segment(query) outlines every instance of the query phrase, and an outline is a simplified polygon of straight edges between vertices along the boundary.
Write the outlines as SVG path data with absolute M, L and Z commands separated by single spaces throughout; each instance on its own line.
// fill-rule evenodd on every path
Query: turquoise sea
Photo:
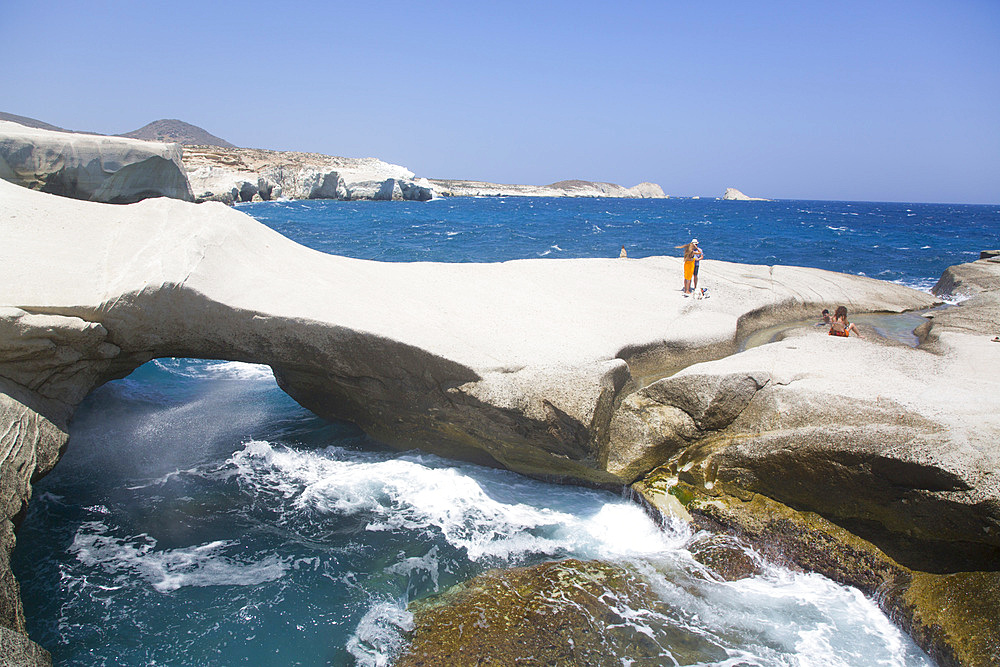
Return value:
M 794 573 L 764 564 L 761 574 L 738 582 L 719 582 L 692 560 L 688 547 L 703 537 L 677 525 L 657 526 L 628 499 L 609 492 L 550 484 L 421 453 L 389 451 L 350 424 L 323 422 L 279 391 L 268 368 L 220 360 L 160 359 L 94 391 L 73 420 L 67 454 L 50 475 L 38 482 L 13 555 L 32 637 L 52 652 L 56 665 L 389 665 L 411 622 L 404 605 L 487 570 L 571 557 L 606 559 L 640 570 L 653 581 L 667 608 L 632 619 L 658 645 L 663 665 L 930 665 L 928 659 L 863 595 L 816 575 Z M 709 259 L 810 266 L 863 274 L 928 290 L 947 266 L 976 259 L 980 250 L 1000 247 L 1000 206 L 777 201 L 455 198 L 425 202 L 277 202 L 239 207 L 293 240 L 325 252 L 383 261 L 482 262 L 521 258 L 616 257 L 623 244 L 631 257 L 679 253 L 674 247 L 697 236 Z

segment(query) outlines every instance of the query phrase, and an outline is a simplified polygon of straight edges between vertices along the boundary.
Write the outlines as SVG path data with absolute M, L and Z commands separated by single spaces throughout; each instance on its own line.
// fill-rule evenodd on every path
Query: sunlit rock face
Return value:
M 436 194 L 426 179 L 416 179 L 409 169 L 373 158 L 348 158 L 312 153 L 212 146 L 185 146 L 183 160 L 194 195 L 198 201 L 219 201 L 229 204 L 253 201 L 255 196 L 264 201 L 279 199 L 324 199 L 355 200 L 370 199 L 427 201 Z
M 729 187 L 725 191 L 722 197 L 723 200 L 742 201 L 767 201 L 766 199 L 753 197 L 749 197 L 738 189 Z
M 525 260 L 493 264 L 383 263 L 331 256 L 297 245 L 235 209 L 213 203 L 195 205 L 160 197 L 124 207 L 76 201 L 1 183 L 0 261 L 7 275 L 0 285 L 0 372 L 7 396 L 53 440 L 78 402 L 94 387 L 158 356 L 218 358 L 269 364 L 285 391 L 321 416 L 352 420 L 388 445 L 422 448 L 550 479 L 620 486 L 665 466 L 673 476 L 708 490 L 766 495 L 850 526 L 904 556 L 933 543 L 961 545 L 954 553 L 976 566 L 996 552 L 1000 530 L 995 438 L 1000 431 L 994 343 L 983 333 L 995 304 L 989 297 L 930 320 L 923 350 L 885 342 L 864 328 L 865 339 L 831 337 L 811 324 L 794 328 L 773 343 L 739 353 L 739 339 L 753 329 L 817 314 L 822 307 L 845 302 L 854 311 L 894 312 L 931 306 L 935 298 L 898 285 L 814 269 L 704 261 L 716 280 L 711 300 L 686 299 L 663 285 L 680 282 L 681 258 Z M 22 457 L 5 459 L 15 511 L 28 496 L 30 479 L 52 464 L 51 445 L 8 428 Z M 956 567 L 937 550 L 928 551 L 938 569 Z
M 602 197 L 625 198 L 667 198 L 660 186 L 654 183 L 644 182 L 630 188 L 612 183 L 577 180 L 568 180 L 546 185 L 501 184 L 481 181 L 461 180 L 429 179 L 430 186 L 441 196 L 522 196 L 545 197 Z
M 125 138 L 53 131 L 28 127 L 8 121 L 0 121 L 0 178 L 27 187 L 62 196 L 93 201 L 123 204 L 153 197 L 169 197 L 189 201 L 193 200 L 181 160 L 181 145 L 150 142 Z

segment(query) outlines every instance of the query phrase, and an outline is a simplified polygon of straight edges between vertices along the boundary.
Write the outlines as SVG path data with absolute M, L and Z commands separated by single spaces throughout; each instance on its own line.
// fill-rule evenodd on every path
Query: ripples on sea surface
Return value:
M 723 657 L 703 664 L 800 665 L 930 665 L 929 660 L 862 595 L 823 578 L 766 567 L 759 576 L 727 584 L 708 577 L 686 549 L 698 537 L 679 526 L 656 527 L 637 506 L 611 493 L 540 483 L 517 475 L 412 452 L 389 452 L 350 425 L 321 421 L 278 390 L 268 368 L 230 362 L 161 359 L 93 392 L 76 414 L 66 455 L 52 473 L 37 483 L 14 557 L 32 637 L 51 650 L 57 665 L 253 665 L 387 664 L 411 621 L 404 604 L 485 571 L 573 556 L 627 563 L 646 574 L 672 613 L 633 620 L 663 646 L 665 664 L 671 664 L 668 627 L 679 628 Z M 976 258 L 979 248 L 996 246 L 997 208 L 848 203 L 489 199 L 406 202 L 282 202 L 242 208 L 298 242 L 329 252 L 380 260 L 495 261 L 528 257 L 615 256 L 623 243 L 633 257 L 671 253 L 672 247 L 697 235 L 711 258 L 758 263 L 798 264 L 873 275 L 925 287 L 948 265 Z
M 703 199 L 630 200 L 488 197 L 443 199 L 426 202 L 365 202 L 299 201 L 241 205 L 241 209 L 292 239 L 325 252 L 360 258 L 393 261 L 487 262 L 531 258 L 616 257 L 623 244 L 631 257 L 681 254 L 674 247 L 697 237 L 708 258 L 753 264 L 806 266 L 863 275 L 929 289 L 948 266 L 978 259 L 980 250 L 1000 247 L 1000 207 L 993 205 L 964 205 L 807 201 L 738 202 Z

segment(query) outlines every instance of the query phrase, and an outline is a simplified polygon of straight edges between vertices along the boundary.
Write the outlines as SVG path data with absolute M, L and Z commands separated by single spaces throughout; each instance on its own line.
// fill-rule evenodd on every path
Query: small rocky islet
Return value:
M 45 191 L 36 192 L 0 180 L 2 260 L 9 274 L 0 289 L 0 404 L 3 460 L 2 645 L 12 663 L 45 664 L 47 655 L 25 635 L 17 583 L 8 566 L 15 522 L 30 497 L 31 482 L 54 467 L 66 442 L 66 424 L 76 406 L 95 387 L 159 356 L 211 357 L 270 364 L 283 389 L 320 416 L 351 420 L 388 445 L 415 446 L 548 479 L 615 487 L 629 484 L 649 509 L 747 540 L 770 558 L 856 586 L 875 598 L 940 665 L 990 665 L 999 653 L 1000 564 L 1000 400 L 996 382 L 1000 365 L 1000 259 L 992 255 L 945 271 L 933 297 L 898 285 L 814 269 L 711 262 L 719 283 L 710 301 L 681 300 L 659 288 L 680 273 L 680 259 L 528 260 L 485 265 L 389 264 L 328 256 L 302 248 L 232 208 L 191 204 L 190 173 L 179 146 L 73 134 L 61 139 L 65 156 L 103 156 L 104 164 L 81 158 L 76 171 L 48 180 L 40 162 L 30 183 L 1 149 L 0 176 Z M 814 328 L 792 328 L 771 344 L 740 352 L 739 341 L 754 331 L 814 314 L 828 303 L 847 303 L 852 312 L 899 312 L 931 308 L 944 296 L 965 298 L 960 305 L 929 312 L 914 349 L 866 333 L 865 339 L 835 339 Z M 431 661 L 424 639 L 449 627 L 434 614 L 477 598 L 467 591 L 498 586 L 557 586 L 571 569 L 585 579 L 628 580 L 612 564 L 572 563 L 490 574 L 418 611 L 412 654 Z M 388 200 L 405 191 L 405 174 L 357 181 L 342 167 L 294 181 L 352 196 L 352 183 L 374 183 Z M 1 124 L 0 149 L 39 136 Z M 337 298 L 319 305 L 304 297 L 304 285 L 326 285 Z M 503 304 L 481 297 L 499 284 L 515 297 Z M 718 568 L 738 577 L 746 566 L 737 560 Z M 110 158 L 118 149 L 145 157 L 132 162 Z M 641 581 L 621 586 L 642 600 Z M 38 280 L 39 257 L 47 258 L 45 280 Z M 79 199 L 128 203 L 112 207 Z M 54 196 L 77 188 L 77 199 Z M 665 368 L 681 370 L 652 381 Z

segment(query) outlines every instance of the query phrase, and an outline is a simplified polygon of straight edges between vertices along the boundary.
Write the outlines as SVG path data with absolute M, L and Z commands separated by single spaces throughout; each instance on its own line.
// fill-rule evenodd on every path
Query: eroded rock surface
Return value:
M 413 604 L 415 629 L 410 644 L 395 663 L 399 667 L 420 667 L 485 664 L 503 666 L 521 664 L 618 667 L 623 664 L 658 664 L 675 656 L 689 665 L 726 658 L 725 652 L 706 641 L 700 643 L 693 635 L 673 643 L 665 642 L 670 629 L 657 626 L 655 631 L 650 630 L 652 611 L 642 615 L 641 623 L 630 622 L 639 610 L 652 610 L 662 605 L 646 581 L 622 567 L 604 562 L 568 560 L 531 567 L 487 572 L 440 595 Z
M 426 179 L 416 179 L 409 169 L 373 158 L 345 158 L 312 153 L 212 146 L 187 146 L 184 150 L 183 160 L 194 195 L 199 201 L 250 202 L 256 196 L 265 201 L 281 198 L 292 199 L 334 199 L 347 200 L 370 199 L 402 199 L 424 201 L 431 199 L 434 193 Z
M 742 201 L 769 201 L 766 199 L 748 196 L 736 188 L 727 187 L 722 197 L 723 200 Z
M 192 196 L 181 160 L 180 145 L 144 141 L 126 138 L 63 132 L 27 127 L 10 121 L 0 121 L 0 178 L 30 188 L 67 197 L 109 203 L 130 203 L 152 197 L 169 197 L 191 201 Z
M 960 290 L 970 297 L 958 305 L 930 312 L 920 331 L 924 343 L 917 349 L 876 341 L 834 338 L 807 326 L 775 342 L 720 360 L 695 365 L 627 397 L 612 422 L 634 451 L 611 444 L 610 450 L 635 467 L 658 458 L 667 462 L 636 481 L 634 488 L 659 511 L 706 521 L 710 527 L 735 529 L 774 556 L 856 586 L 878 598 L 940 664 L 990 665 L 1000 646 L 1000 630 L 995 622 L 1000 603 L 993 593 L 1000 579 L 1000 358 L 1000 343 L 993 342 L 1000 291 L 1000 264 L 986 259 L 948 269 L 935 291 L 948 296 Z M 979 596 L 969 594 L 976 585 L 986 587 Z
M 67 415 L 92 388 L 160 355 L 217 358 L 270 364 L 287 393 L 322 416 L 353 420 L 385 443 L 490 463 L 540 477 L 615 486 L 643 478 L 653 470 L 708 492 L 767 496 L 855 530 L 908 565 L 939 573 L 981 567 L 998 550 L 998 344 L 969 325 L 948 325 L 951 310 L 935 314 L 923 334 L 931 351 L 881 342 L 866 329 L 866 339 L 835 339 L 813 326 L 800 327 L 776 342 L 738 354 L 740 337 L 758 328 L 817 314 L 822 307 L 844 304 L 853 312 L 927 308 L 935 298 L 898 285 L 819 270 L 703 261 L 702 281 L 713 289 L 711 300 L 686 299 L 664 285 L 680 285 L 681 258 L 528 260 L 491 264 L 381 263 L 330 256 L 301 247 L 230 207 L 153 198 L 127 207 L 60 199 L 1 182 L 0 259 L 8 278 L 0 283 L 0 373 L 4 390 L 48 435 L 41 439 L 13 436 L 28 463 L 12 469 L 10 518 L 30 492 L 30 480 L 54 461 Z M 981 307 L 971 299 L 952 310 L 993 307 L 986 289 Z M 688 368 L 658 380 L 666 369 Z
M 435 192 L 443 196 L 524 196 L 547 197 L 605 197 L 628 198 L 667 198 L 659 184 L 644 182 L 630 188 L 611 183 L 576 180 L 566 180 L 547 185 L 533 185 L 503 184 L 465 180 L 428 179 Z

